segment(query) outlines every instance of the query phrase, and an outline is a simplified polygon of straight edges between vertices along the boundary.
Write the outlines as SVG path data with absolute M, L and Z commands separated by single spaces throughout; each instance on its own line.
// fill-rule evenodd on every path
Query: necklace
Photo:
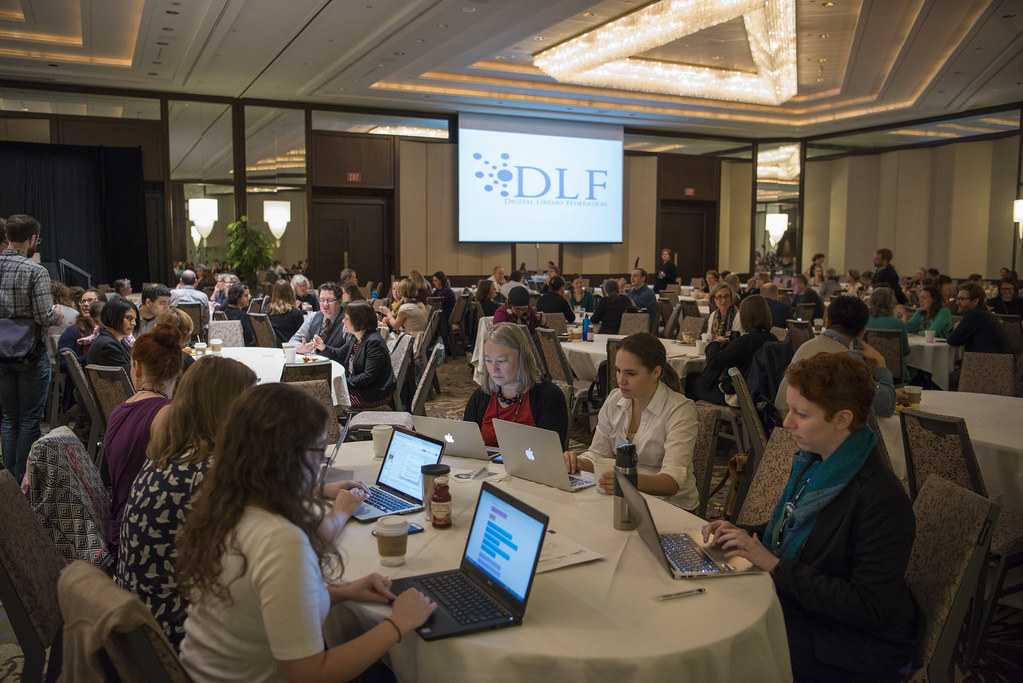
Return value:
M 168 400 L 171 398 L 165 393 L 161 391 L 151 388 L 141 387 L 139 390 L 140 392 L 145 391 L 156 394 Z
M 503 395 L 503 391 L 499 388 L 497 395 L 499 401 L 504 405 L 511 405 L 519 402 L 521 398 L 521 394 L 518 394 L 513 397 L 509 398 Z

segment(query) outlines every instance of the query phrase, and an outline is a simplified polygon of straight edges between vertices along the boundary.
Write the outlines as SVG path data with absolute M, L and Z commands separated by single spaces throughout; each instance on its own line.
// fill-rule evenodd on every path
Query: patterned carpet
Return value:
M 949 679 L 958 683 L 981 683 L 994 682 L 1017 683 L 1023 681 L 1023 611 L 1002 605 L 996 612 L 977 666 L 967 668 L 964 664 L 965 652 L 965 635 L 961 635 L 949 672 Z M 437 376 L 441 392 L 426 404 L 429 416 L 460 419 L 467 399 L 476 388 L 470 366 L 463 358 L 449 359 L 438 368 Z M 23 658 L 5 613 L 0 605 L 0 681 L 17 681 L 23 664 Z M 578 451 L 584 450 L 589 446 L 591 436 L 583 419 L 577 419 L 570 429 L 570 449 Z M 715 457 L 714 481 L 718 483 L 725 472 L 728 458 L 734 447 L 726 440 Z M 728 489 L 727 485 L 708 505 L 708 519 L 719 518 Z

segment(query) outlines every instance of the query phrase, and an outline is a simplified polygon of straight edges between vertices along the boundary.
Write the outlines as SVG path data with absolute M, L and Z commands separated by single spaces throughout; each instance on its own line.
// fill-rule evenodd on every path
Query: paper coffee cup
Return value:
M 404 564 L 407 549 L 408 529 L 408 523 L 406 519 L 400 516 L 391 515 L 379 518 L 376 522 L 374 533 L 377 539 L 378 549 L 380 557 L 380 564 L 384 566 L 398 566 Z
M 593 460 L 594 481 L 598 484 L 596 488 L 600 494 L 611 495 L 600 487 L 599 484 L 601 476 L 606 472 L 611 472 L 614 470 L 615 462 L 615 458 L 597 458 Z
M 904 389 L 908 400 L 912 409 L 919 409 L 922 397 L 922 388 L 918 386 L 906 385 Z
M 372 436 L 374 455 L 375 458 L 382 459 L 386 453 L 387 447 L 391 437 L 392 427 L 388 425 L 377 425 L 372 428 Z
M 934 343 L 936 335 L 935 330 L 926 330 L 924 333 L 926 343 Z
M 708 340 L 701 339 L 695 343 L 697 353 L 701 355 L 705 354 L 708 344 Z
M 201 356 L 206 354 L 207 348 L 207 344 L 204 342 L 197 342 L 194 346 L 196 356 Z
M 215 354 L 221 353 L 223 343 L 221 339 L 210 339 L 210 351 Z
M 707 343 L 711 342 L 713 340 L 713 336 L 711 332 L 706 332 L 701 335 L 702 342 L 703 341 Z
M 820 318 L 815 318 L 813 321 L 813 326 L 815 329 L 819 329 L 823 328 L 824 322 L 824 320 Z
M 283 347 L 285 358 L 285 363 L 292 363 L 296 362 L 296 346 L 293 344 L 284 344 Z

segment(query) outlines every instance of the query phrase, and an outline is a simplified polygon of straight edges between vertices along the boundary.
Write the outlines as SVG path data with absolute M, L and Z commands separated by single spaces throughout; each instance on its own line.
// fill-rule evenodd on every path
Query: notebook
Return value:
M 413 416 L 413 422 L 416 432 L 444 441 L 444 455 L 452 457 L 459 457 L 488 460 L 499 454 L 499 449 L 486 447 L 478 424 L 472 421 L 453 420 L 421 416 Z
M 435 612 L 417 631 L 425 641 L 521 624 L 547 529 L 549 517 L 488 482 L 483 482 L 459 569 L 397 579 L 392 582 L 391 591 L 397 595 L 411 586 L 420 590 L 438 604 Z
M 706 578 L 744 574 L 753 566 L 743 558 L 724 559 L 724 552 L 704 547 L 687 533 L 668 534 L 659 534 L 644 496 L 631 483 L 627 478 L 615 471 L 615 478 L 622 491 L 630 512 L 638 521 L 638 530 L 640 537 L 658 560 L 663 562 L 665 567 L 674 579 L 697 578 Z
M 567 491 L 574 492 L 594 486 L 594 482 L 580 477 L 569 475 L 566 470 L 560 437 L 556 432 L 522 424 L 495 419 L 493 424 L 506 470 L 511 475 Z
M 439 463 L 443 449 L 443 442 L 400 427 L 394 427 L 381 466 L 375 485 L 370 487 L 370 494 L 352 517 L 360 521 L 371 521 L 385 515 L 406 514 L 423 509 L 421 465 Z

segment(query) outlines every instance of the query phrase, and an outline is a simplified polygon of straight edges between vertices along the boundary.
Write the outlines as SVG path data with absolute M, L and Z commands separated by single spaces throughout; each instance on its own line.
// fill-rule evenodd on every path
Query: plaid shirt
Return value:
M 49 274 L 44 267 L 28 259 L 23 252 L 10 248 L 4 250 L 0 256 L 0 318 L 33 318 L 40 327 L 41 335 L 49 327 L 57 324 L 58 316 L 54 313 Z

